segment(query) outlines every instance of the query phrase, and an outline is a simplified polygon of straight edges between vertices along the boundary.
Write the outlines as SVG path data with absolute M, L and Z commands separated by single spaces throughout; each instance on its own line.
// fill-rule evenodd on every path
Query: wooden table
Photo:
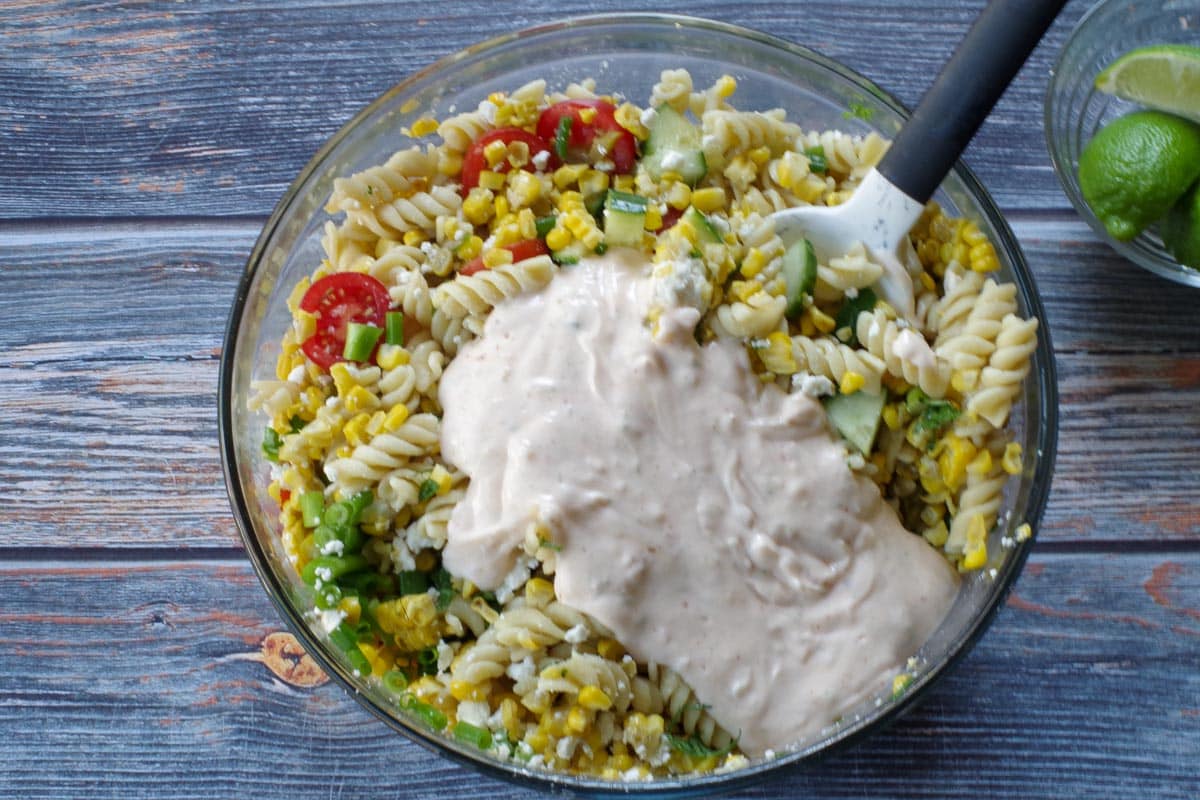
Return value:
M 301 165 L 356 111 L 396 81 L 470 42 L 596 6 L 575 0 L 520 3 L 201 1 L 186 3 L 76 3 L 0 1 L 0 630 L 0 794 L 7 798 L 424 797 L 525 797 L 528 793 L 459 768 L 391 732 L 304 661 L 280 652 L 282 624 L 246 561 L 227 501 L 217 453 L 215 391 L 223 328 L 238 276 L 263 222 Z M 1061 436 L 1053 493 L 1029 565 L 987 636 L 926 702 L 891 731 L 744 797 L 1197 797 L 1200 780 L 1200 293 L 1158 279 L 1117 258 L 1072 212 L 1048 164 L 1042 133 L 1042 97 L 1052 59 L 1089 3 L 1072 1 L 966 155 L 1010 218 L 1043 292 L 1061 380 Z M 983 3 L 977 0 L 779 2 L 659 2 L 658 8 L 745 24 L 807 45 L 877 80 L 911 107 Z

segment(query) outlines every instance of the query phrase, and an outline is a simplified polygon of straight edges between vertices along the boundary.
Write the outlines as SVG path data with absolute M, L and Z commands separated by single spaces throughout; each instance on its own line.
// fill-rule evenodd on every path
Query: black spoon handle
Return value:
M 878 167 L 880 173 L 908 196 L 921 203 L 927 201 L 962 153 L 977 130 L 1064 5 L 1066 0 L 990 0 L 899 134 Z

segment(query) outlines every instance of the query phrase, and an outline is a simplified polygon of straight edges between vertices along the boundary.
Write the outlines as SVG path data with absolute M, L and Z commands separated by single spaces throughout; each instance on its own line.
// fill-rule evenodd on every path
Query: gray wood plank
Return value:
M 841 61 L 872 78 L 911 108 L 983 4 L 974 0 L 921 0 L 911 3 L 855 2 L 852 14 L 832 0 L 782 6 L 772 2 L 729 3 L 718 0 L 616 3 L 575 0 L 537 0 L 496 12 L 484 2 L 243 3 L 209 0 L 180 6 L 156 3 L 78 5 L 59 2 L 0 4 L 4 46 L 0 58 L 0 218 L 139 216 L 265 215 L 316 149 L 357 111 L 396 82 L 444 56 L 480 40 L 565 16 L 617 9 L 688 13 L 767 31 Z M 1088 0 L 1073 0 L 980 132 L 967 157 L 1006 208 L 1065 208 L 1045 151 L 1041 122 L 1042 99 L 1050 67 L 1071 26 L 1088 6 Z
M 7 508 L 5 546 L 231 547 L 237 543 L 219 469 L 215 428 L 215 386 L 223 326 L 244 259 L 258 230 L 253 223 L 212 226 L 199 223 L 172 227 L 80 226 L 14 235 L 0 245 L 0 302 L 8 323 L 0 329 L 0 506 Z M 1020 220 L 1015 228 L 1043 291 L 1060 374 L 1061 432 L 1055 481 L 1041 535 L 1048 542 L 1086 541 L 1096 546 L 1144 541 L 1194 542 L 1200 530 L 1200 354 L 1191 294 L 1121 261 L 1080 222 Z
M 75 796 L 127 798 L 240 796 L 337 797 L 524 797 L 532 794 L 460 769 L 390 732 L 332 683 L 298 679 L 288 662 L 263 658 L 264 644 L 281 625 L 247 564 L 235 563 L 33 563 L 0 566 L 0 694 L 0 735 L 6 739 L 6 760 L 0 771 L 0 795 L 30 799 Z M 1124 556 L 1034 556 L 1006 608 L 971 655 L 911 713 L 890 730 L 793 776 L 738 795 L 745 797 L 1056 797 L 1105 798 L 1121 795 L 1132 784 L 1140 797 L 1191 798 L 1199 787 L 1194 766 L 1200 743 L 1200 556 L 1193 554 Z

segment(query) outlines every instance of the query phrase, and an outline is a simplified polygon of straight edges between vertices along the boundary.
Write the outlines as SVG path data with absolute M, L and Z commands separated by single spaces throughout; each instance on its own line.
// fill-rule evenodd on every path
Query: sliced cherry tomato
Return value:
M 681 217 L 684 212 L 673 207 L 668 207 L 667 211 L 663 215 L 663 220 L 660 230 L 665 231 L 674 226 Z
M 390 299 L 387 289 L 380 281 L 364 273 L 342 272 L 326 276 L 315 282 L 306 292 L 300 302 L 300 308 L 316 317 L 316 331 L 300 345 L 307 357 L 323 369 L 327 369 L 338 361 L 342 361 L 348 323 L 354 322 L 384 327 Z
M 537 239 L 531 239 L 503 247 L 512 253 L 514 263 L 541 255 L 548 255 L 550 251 L 542 241 Z M 467 263 L 457 271 L 461 275 L 470 275 L 486 269 L 482 255 Z
M 566 100 L 555 104 L 543 111 L 539 118 L 537 132 L 542 139 L 555 143 L 564 118 L 570 118 L 569 131 L 565 144 L 565 152 L 561 148 L 556 152 L 566 161 L 594 163 L 607 158 L 613 163 L 615 174 L 626 174 L 633 171 L 637 158 L 637 142 L 633 134 L 621 126 L 615 118 L 616 107 L 604 100 Z M 595 110 L 587 123 L 582 120 L 581 114 L 586 108 Z
M 500 141 L 507 145 L 516 141 L 524 142 L 529 147 L 530 157 L 529 168 L 533 168 L 533 158 L 539 153 L 545 152 L 549 154 L 546 164 L 547 170 L 558 166 L 551 145 L 543 138 L 518 128 L 503 128 L 488 132 L 475 141 L 464 155 L 461 174 L 462 192 L 464 196 L 478 184 L 480 172 L 489 168 L 484 151 L 489 144 L 495 141 Z M 506 159 L 490 169 L 496 172 L 508 172 L 511 166 Z
M 280 489 L 280 505 L 287 503 L 290 498 L 291 494 L 288 489 Z

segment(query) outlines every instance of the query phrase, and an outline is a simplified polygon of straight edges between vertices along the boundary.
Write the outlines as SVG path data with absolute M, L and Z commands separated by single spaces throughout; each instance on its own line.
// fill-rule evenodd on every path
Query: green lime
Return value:
M 1083 197 L 1110 234 L 1119 241 L 1131 240 L 1150 224 L 1160 219 L 1200 175 L 1200 125 L 1171 114 L 1155 111 L 1138 111 L 1119 118 L 1101 129 L 1085 146 L 1079 158 L 1079 182 Z
M 1200 47 L 1185 45 L 1167 44 L 1139 48 L 1122 55 L 1095 78 L 1095 87 L 1104 92 L 1151 108 L 1171 112 L 1200 122 Z
M 1164 243 L 1179 263 L 1194 269 L 1200 269 L 1200 184 L 1196 184 L 1175 203 L 1160 225 L 1160 230 Z

